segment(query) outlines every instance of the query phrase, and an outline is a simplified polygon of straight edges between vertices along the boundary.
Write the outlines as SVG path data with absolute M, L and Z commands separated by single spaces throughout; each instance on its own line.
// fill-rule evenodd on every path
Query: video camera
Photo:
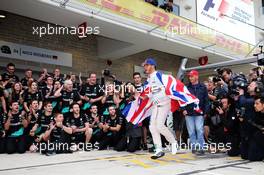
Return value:
M 249 84 L 248 85 L 248 81 L 245 75 L 243 74 L 239 74 L 235 76 L 232 81 L 232 86 L 230 87 L 230 91 L 229 93 L 231 97 L 233 97 L 239 95 L 239 89 L 242 89 L 246 91 L 247 88 Z
M 220 100 L 213 101 L 211 104 L 210 116 L 215 116 L 217 114 L 217 110 L 215 109 L 220 108 L 224 107 L 223 106 L 221 100 L 219 99 Z
M 244 118 L 246 109 L 245 107 L 240 107 L 242 108 L 236 108 L 236 117 L 239 118 Z

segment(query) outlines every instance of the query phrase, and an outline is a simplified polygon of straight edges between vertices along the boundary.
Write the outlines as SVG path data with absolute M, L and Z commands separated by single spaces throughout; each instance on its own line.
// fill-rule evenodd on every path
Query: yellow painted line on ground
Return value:
M 176 158 L 176 155 L 175 157 L 171 156 L 166 156 L 162 159 L 178 162 L 176 163 L 184 163 L 184 161 Z
M 176 154 L 176 158 L 177 157 L 184 159 L 191 160 L 195 160 L 196 159 L 193 155 L 192 153 L 188 153 L 184 154 Z
M 232 160 L 244 160 L 240 157 L 227 157 L 227 159 Z
M 152 168 L 154 167 L 153 163 L 158 164 L 154 166 L 162 166 L 167 165 L 170 163 L 175 163 L 173 162 L 179 163 L 183 163 L 186 161 L 181 159 L 192 160 L 196 159 L 195 158 L 191 153 L 186 153 L 184 154 L 179 154 L 173 155 L 167 154 L 163 157 L 161 159 L 155 160 L 151 159 L 151 154 L 144 154 L 138 155 L 138 154 L 123 156 L 111 157 L 97 158 L 98 160 L 115 161 L 119 161 L 129 163 L 131 163 L 140 167 L 147 168 Z
M 147 164 L 142 161 L 134 159 L 132 160 L 128 160 L 128 161 L 133 163 L 144 168 L 152 168 L 153 166 Z
M 169 163 L 168 162 L 161 159 L 157 160 L 156 158 L 156 160 L 149 158 L 148 159 L 149 161 L 157 163 L 161 165 L 165 165 Z

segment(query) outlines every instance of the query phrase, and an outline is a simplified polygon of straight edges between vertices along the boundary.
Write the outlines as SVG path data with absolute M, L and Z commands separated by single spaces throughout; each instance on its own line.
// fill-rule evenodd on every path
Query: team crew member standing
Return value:
M 7 64 L 6 68 L 7 72 L 2 74 L 1 77 L 2 77 L 4 89 L 7 90 L 7 93 L 11 92 L 10 91 L 10 89 L 15 82 L 19 82 L 19 80 L 18 76 L 15 75 L 15 65 L 12 63 L 8 63 L 10 64 Z
M 149 122 L 150 121 L 149 118 L 147 118 L 143 120 L 142 125 L 142 134 L 143 132 L 142 139 L 142 144 L 143 142 L 142 146 L 143 150 L 147 150 L 148 149 L 147 145 L 147 141 Z M 133 77 L 134 82 L 135 86 L 137 92 L 140 93 L 142 92 L 144 87 L 142 83 L 142 78 L 140 73 L 138 72 L 134 72 Z
M 173 135 L 165 125 L 164 125 L 167 117 L 171 109 L 171 102 L 170 98 L 166 95 L 164 85 L 161 83 L 156 74 L 157 74 L 156 67 L 157 65 L 154 59 L 150 58 L 144 62 L 144 69 L 148 76 L 147 82 L 148 82 L 151 89 L 150 93 L 148 97 L 152 101 L 153 105 L 149 128 L 152 135 L 154 144 L 156 149 L 154 155 L 150 158 L 155 159 L 162 157 L 166 154 L 162 151 L 161 133 L 172 145 L 172 154 L 176 154 L 177 152 L 177 142 Z
M 55 92 L 54 97 L 61 97 L 61 104 L 60 106 L 62 107 L 61 112 L 63 114 L 70 112 L 70 105 L 76 102 L 80 104 L 81 104 L 81 100 L 80 95 L 78 92 L 73 90 L 73 84 L 71 80 L 67 80 L 64 82 L 64 86 L 63 86 Z M 63 90 L 61 89 L 66 88 Z
M 97 77 L 95 73 L 91 73 L 87 81 L 81 88 L 80 94 L 83 102 L 83 104 L 82 108 L 85 112 L 85 110 L 89 109 L 92 104 L 96 105 L 98 107 L 102 106 L 101 105 L 101 101 L 103 97 L 103 89 L 102 91 L 100 85 L 96 83 L 96 81 Z
M 25 129 L 28 125 L 28 123 L 26 119 L 26 115 L 25 111 L 19 111 L 19 106 L 18 102 L 12 102 L 11 105 L 11 111 L 8 113 L 7 118 L 7 119 L 4 126 L 6 131 L 6 151 L 8 154 L 17 153 L 15 152 L 21 153 L 25 153 L 26 149 L 26 142 L 24 134 L 24 127 Z

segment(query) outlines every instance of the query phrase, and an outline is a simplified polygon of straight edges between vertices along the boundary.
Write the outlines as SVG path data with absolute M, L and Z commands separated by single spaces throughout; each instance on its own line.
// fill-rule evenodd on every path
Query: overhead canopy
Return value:
M 163 10 L 155 7 L 141 0 L 126 1 L 122 0 L 108 1 L 110 0 L 68 0 L 65 4 L 61 4 L 62 0 L 15 0 L 11 1 L 7 0 L 2 0 L 0 9 L 32 18 L 64 26 L 77 26 L 85 21 L 91 27 L 99 26 L 100 33 L 98 39 L 98 56 L 102 58 L 107 58 L 114 59 L 140 52 L 146 50 L 153 49 L 189 58 L 196 59 L 201 56 L 207 55 L 211 63 L 225 60 L 236 59 L 244 59 L 248 54 L 252 50 L 253 46 L 240 40 L 215 31 L 173 14 L 167 13 Z

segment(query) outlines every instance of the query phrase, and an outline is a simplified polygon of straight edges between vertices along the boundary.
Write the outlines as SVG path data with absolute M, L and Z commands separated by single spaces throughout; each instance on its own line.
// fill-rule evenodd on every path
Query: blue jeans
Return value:
M 202 116 L 186 116 L 186 123 L 188 132 L 190 139 L 191 149 L 194 150 L 199 150 L 203 149 L 204 143 L 204 117 Z

